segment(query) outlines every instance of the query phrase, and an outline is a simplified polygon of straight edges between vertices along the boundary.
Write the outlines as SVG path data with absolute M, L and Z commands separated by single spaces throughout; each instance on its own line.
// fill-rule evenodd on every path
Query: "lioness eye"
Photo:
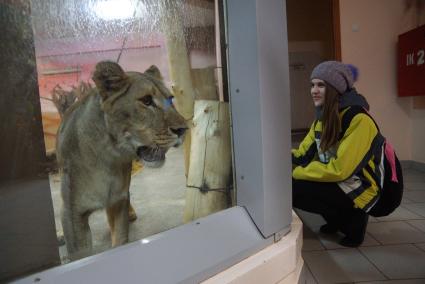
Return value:
M 152 95 L 147 95 L 143 96 L 143 97 L 139 99 L 143 104 L 147 106 L 151 106 L 155 104 L 154 103 Z
M 173 104 L 174 96 L 170 96 L 166 98 L 165 101 L 165 106 L 168 107 L 172 106 Z

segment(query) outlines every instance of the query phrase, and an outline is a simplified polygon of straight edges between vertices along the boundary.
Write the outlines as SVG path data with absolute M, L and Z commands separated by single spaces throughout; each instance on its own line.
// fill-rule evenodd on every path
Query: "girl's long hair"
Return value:
M 322 133 L 320 145 L 321 150 L 324 152 L 337 144 L 341 127 L 339 116 L 339 98 L 340 94 L 331 86 L 328 84 L 326 84 L 326 90 L 324 103 L 323 107 L 322 122 Z

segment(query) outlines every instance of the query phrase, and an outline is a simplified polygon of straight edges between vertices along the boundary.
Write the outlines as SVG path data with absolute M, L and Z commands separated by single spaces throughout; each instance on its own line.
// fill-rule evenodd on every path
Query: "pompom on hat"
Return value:
M 336 89 L 338 93 L 342 94 L 351 89 L 355 80 L 356 80 L 358 76 L 358 72 L 356 67 L 352 65 L 347 65 L 337 61 L 325 61 L 316 66 L 313 70 L 311 74 L 310 79 L 319 79 L 324 81 Z

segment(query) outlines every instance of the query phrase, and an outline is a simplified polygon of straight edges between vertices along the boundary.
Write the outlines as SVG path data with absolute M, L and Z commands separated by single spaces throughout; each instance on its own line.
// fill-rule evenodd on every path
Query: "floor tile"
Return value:
M 404 195 L 401 202 L 402 206 L 404 204 L 415 203 L 413 202 L 407 198 L 406 199 Z M 405 189 L 404 194 L 407 192 Z
M 425 219 L 421 220 L 414 220 L 406 221 L 410 224 L 417 228 L 423 232 L 425 232 Z
M 304 265 L 305 280 L 304 284 L 318 284 L 318 282 L 316 281 L 307 264 Z
M 370 216 L 369 217 L 368 223 L 369 222 L 370 223 L 379 222 L 379 221 L 376 217 Z
M 370 247 L 363 247 L 359 249 L 376 267 L 390 279 L 425 278 L 425 252 L 411 244 L 407 244 L 403 245 L 386 246 Z
M 415 244 L 414 245 L 421 249 L 425 252 L 425 243 L 417 243 Z
M 401 221 L 395 221 L 391 222 L 383 222 L 373 223 L 369 224 L 367 228 L 367 232 L 372 235 L 372 237 L 378 241 L 383 244 L 391 244 L 414 243 L 425 242 L 425 233 L 405 222 Z
M 365 238 L 361 246 L 359 247 L 370 246 L 376 246 L 381 245 L 378 240 L 375 239 L 371 234 L 367 233 L 365 234 Z
M 327 250 L 338 249 L 346 249 L 346 247 L 340 245 L 339 242 L 344 236 L 342 233 L 332 234 L 326 234 L 318 233 L 317 236 L 321 243 Z
M 347 249 L 347 247 L 345 247 L 339 244 L 339 242 L 344 236 L 343 234 L 329 235 L 322 234 L 318 234 L 318 237 L 320 241 L 325 248 L 329 250 L 336 249 Z M 361 246 L 376 246 L 381 244 L 369 234 L 367 233 L 366 233 L 364 241 Z
M 310 231 L 312 235 L 313 233 L 321 245 L 324 249 L 342 249 L 346 248 L 346 247 L 339 245 L 339 241 L 345 236 L 343 234 L 339 232 L 334 234 L 324 234 L 320 232 L 320 227 L 316 226 L 317 227 L 310 228 Z
M 315 232 L 314 232 L 308 227 L 304 225 L 303 228 L 303 246 L 302 250 L 305 251 L 312 251 L 323 250 L 325 249 L 323 245 L 321 243 Z
M 304 232 L 303 230 L 304 236 L 303 251 L 310 251 L 328 249 L 341 249 L 348 248 L 343 246 L 339 245 L 339 241 L 345 236 L 339 232 L 335 234 L 326 234 L 320 233 L 320 226 L 315 226 L 311 228 L 305 225 L 304 226 Z M 362 246 L 373 246 L 380 245 L 380 243 L 370 235 L 366 233 L 364 242 L 363 242 Z
M 383 221 L 397 221 L 406 220 L 419 219 L 423 218 L 422 216 L 418 215 L 407 209 L 402 206 L 399 206 L 394 212 L 387 216 L 383 217 L 379 217 L 377 218 L 380 222 Z
M 421 202 L 425 202 L 425 190 L 411 190 L 409 191 L 405 191 L 403 195 L 403 199 L 407 199 L 415 203 Z
M 320 283 L 333 283 L 365 281 L 383 280 L 386 278 L 356 249 L 341 249 L 337 250 L 320 251 L 308 252 L 303 253 L 305 262 L 307 263 L 315 279 Z
M 421 172 L 417 171 L 408 171 L 403 173 L 403 181 L 406 182 L 420 183 L 420 182 L 424 183 L 425 181 L 425 174 Z
M 425 279 L 406 279 L 404 280 L 396 280 L 380 281 L 364 282 L 360 282 L 357 284 L 423 284 L 425 283 Z
M 422 216 L 423 217 L 425 217 L 425 203 L 412 203 L 410 204 L 403 204 L 403 207 L 407 208 L 408 210 L 412 211 L 412 212 Z
M 425 189 L 425 182 L 404 182 L 404 187 L 405 191 L 417 191 L 415 190 L 422 191 L 420 190 L 424 191 Z
M 297 209 L 295 209 L 296 212 L 298 216 L 299 216 L 303 223 L 304 224 L 310 228 L 316 228 L 326 223 L 324 219 L 320 215 Z

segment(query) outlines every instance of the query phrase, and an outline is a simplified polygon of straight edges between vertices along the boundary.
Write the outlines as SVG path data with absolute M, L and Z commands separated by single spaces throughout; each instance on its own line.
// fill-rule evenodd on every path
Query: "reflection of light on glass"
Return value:
M 135 1 L 125 0 L 108 0 L 104 1 L 100 0 L 100 1 L 96 2 L 93 8 L 97 16 L 105 20 L 112 20 L 127 19 L 133 16 L 136 3 Z M 142 6 L 142 3 L 138 4 Z
M 142 239 L 141 242 L 142 240 L 142 244 L 146 244 L 150 242 L 148 239 Z

